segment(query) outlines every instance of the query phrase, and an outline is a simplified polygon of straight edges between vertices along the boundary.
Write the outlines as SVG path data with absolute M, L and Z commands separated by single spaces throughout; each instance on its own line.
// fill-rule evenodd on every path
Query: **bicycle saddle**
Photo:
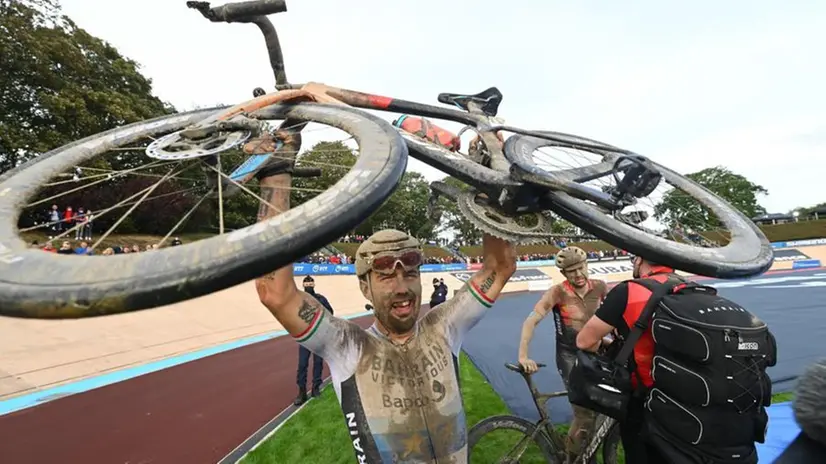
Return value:
M 472 101 L 480 105 L 483 112 L 490 116 L 495 116 L 498 111 L 498 107 L 503 98 L 503 94 L 495 87 L 491 87 L 484 91 L 476 94 L 466 94 L 440 93 L 438 97 L 438 101 L 445 104 L 458 106 L 466 111 L 469 111 L 468 104 Z

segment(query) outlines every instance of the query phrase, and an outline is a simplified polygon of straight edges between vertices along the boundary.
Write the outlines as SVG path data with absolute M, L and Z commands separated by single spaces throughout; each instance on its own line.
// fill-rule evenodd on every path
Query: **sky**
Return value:
M 461 0 L 380 1 L 287 0 L 288 12 L 271 16 L 282 43 L 290 82 L 315 81 L 372 93 L 435 104 L 440 92 L 475 93 L 496 85 L 505 96 L 498 113 L 509 125 L 573 133 L 629 149 L 685 174 L 721 164 L 769 190 L 759 201 L 770 212 L 784 212 L 826 201 L 823 175 L 826 171 L 826 64 L 821 50 L 826 41 L 826 2 L 749 0 L 676 2 L 594 2 Z M 272 88 L 274 82 L 260 33 L 254 25 L 212 23 L 186 7 L 186 0 L 61 0 L 64 12 L 87 31 L 107 41 L 141 65 L 141 72 L 153 80 L 154 94 L 181 109 L 248 100 L 254 87 Z M 408 168 L 422 171 L 430 180 L 443 176 L 413 159 Z

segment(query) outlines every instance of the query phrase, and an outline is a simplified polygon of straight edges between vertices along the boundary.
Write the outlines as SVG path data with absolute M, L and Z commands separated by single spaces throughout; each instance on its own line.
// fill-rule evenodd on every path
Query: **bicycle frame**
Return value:
M 555 141 L 553 133 L 527 130 L 499 124 L 494 118 L 487 115 L 473 101 L 468 104 L 470 111 L 460 111 L 452 108 L 419 103 L 329 86 L 320 83 L 288 84 L 280 41 L 272 23 L 261 11 L 269 8 L 267 14 L 286 11 L 285 0 L 258 0 L 239 3 L 232 3 L 210 9 L 208 3 L 188 2 L 189 8 L 195 8 L 213 22 L 229 22 L 252 23 L 259 27 L 263 35 L 276 83 L 276 90 L 235 106 L 203 122 L 208 123 L 245 114 L 255 118 L 255 111 L 277 103 L 306 100 L 332 104 L 341 104 L 363 109 L 403 113 L 448 120 L 472 127 L 480 136 L 490 154 L 490 167 L 477 163 L 460 154 L 436 146 L 403 131 L 399 131 L 406 142 L 411 156 L 475 188 L 508 212 L 521 213 L 554 210 L 553 200 L 547 195 L 549 188 L 522 182 L 511 177 L 511 164 L 505 156 L 502 143 L 496 135 L 501 130 Z M 618 201 L 606 192 L 581 185 L 577 182 L 595 179 L 618 172 L 618 166 L 613 163 L 601 163 L 597 169 L 585 169 L 579 178 L 560 177 L 554 181 L 555 188 L 609 209 L 618 209 Z M 577 142 L 578 146 L 606 151 L 608 146 Z M 296 126 L 295 122 L 284 121 L 282 127 Z M 259 13 L 244 17 L 242 10 Z M 304 126 L 300 124 L 292 130 L 300 132 Z M 558 142 L 571 144 L 570 140 L 560 138 Z M 440 193 L 450 196 L 451 192 L 442 189 Z M 433 190 L 441 190 L 439 185 L 432 185 Z M 629 153 L 617 148 L 618 153 Z
M 542 393 L 535 387 L 531 374 L 527 374 L 521 370 L 515 370 L 510 368 L 521 375 L 527 384 L 540 417 L 540 421 L 535 424 L 536 428 L 534 434 L 541 433 L 554 445 L 554 449 L 559 450 L 566 450 L 563 436 L 555 430 L 546 409 L 547 402 L 551 399 L 567 396 L 567 391 L 563 391 L 550 393 Z M 595 455 L 599 447 L 614 425 L 616 421 L 610 417 L 606 417 L 599 425 L 583 451 L 574 462 L 574 464 L 583 464 L 589 462 L 591 458 Z M 533 440 L 534 436 L 530 436 L 528 440 Z

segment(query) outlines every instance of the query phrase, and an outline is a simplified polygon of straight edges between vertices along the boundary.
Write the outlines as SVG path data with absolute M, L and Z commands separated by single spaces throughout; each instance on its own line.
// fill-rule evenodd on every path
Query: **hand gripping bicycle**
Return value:
M 411 156 L 467 184 L 467 189 L 458 189 L 440 181 L 430 185 L 434 195 L 456 202 L 462 214 L 482 231 L 519 243 L 543 243 L 555 238 L 554 218 L 562 218 L 587 233 L 629 251 L 684 271 L 724 278 L 757 275 L 770 267 L 773 257 L 768 240 L 749 219 L 717 196 L 682 175 L 633 152 L 577 136 L 548 131 L 526 130 L 505 125 L 496 117 L 503 95 L 495 86 L 477 94 L 443 93 L 436 99 L 447 106 L 435 106 L 313 83 L 289 84 L 278 36 L 267 15 L 286 11 L 285 0 L 257 0 L 212 7 L 203 1 L 186 3 L 212 22 L 253 23 L 262 31 L 276 83 L 273 93 L 256 88 L 253 99 L 233 106 L 193 110 L 126 125 L 59 147 L 0 176 L 0 315 L 42 318 L 78 318 L 146 309 L 193 298 L 248 281 L 294 261 L 346 234 L 382 205 L 399 183 Z M 275 133 L 294 142 L 312 135 L 303 129 L 317 123 L 343 130 L 358 146 L 358 157 L 331 188 L 269 220 L 225 232 L 222 217 L 218 236 L 150 252 L 79 259 L 29 248 L 20 233 L 33 227 L 20 226 L 35 208 L 44 208 L 53 197 L 42 193 L 65 181 L 53 181 L 80 167 L 94 173 L 94 160 L 108 153 L 124 153 L 145 140 L 143 160 L 152 166 L 151 176 L 180 184 L 203 195 L 172 230 L 196 215 L 195 208 L 207 199 L 219 198 L 218 213 L 225 198 L 254 193 L 254 175 L 277 155 L 252 155 L 226 173 L 224 169 L 243 143 L 262 133 L 273 120 L 280 120 Z M 643 224 L 649 213 L 634 208 L 662 184 L 678 189 L 706 215 L 717 217 L 712 228 L 723 231 L 727 244 L 707 247 L 668 239 L 668 234 Z M 388 121 L 363 110 L 399 113 L 457 122 L 477 134 L 470 153 L 455 152 L 392 126 Z M 546 149 L 585 151 L 599 160 L 590 164 L 549 171 L 534 159 L 534 153 Z M 167 195 L 155 182 L 100 212 L 95 221 L 106 220 L 115 208 L 132 212 L 141 203 Z M 315 176 L 327 171 L 326 165 L 304 166 L 299 154 L 292 177 Z M 117 154 L 118 176 L 140 172 Z M 112 179 L 104 177 L 91 183 L 100 187 Z M 109 223 L 123 227 L 126 215 Z M 207 191 L 194 187 L 199 175 Z

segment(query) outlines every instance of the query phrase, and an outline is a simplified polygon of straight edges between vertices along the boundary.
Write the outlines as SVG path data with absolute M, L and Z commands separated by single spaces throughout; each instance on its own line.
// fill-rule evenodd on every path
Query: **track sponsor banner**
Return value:
M 537 269 L 517 269 L 508 282 L 508 283 L 525 282 L 548 280 L 550 280 L 550 276 Z M 469 281 L 473 274 L 472 272 L 455 272 L 450 274 L 454 276 L 454 277 L 463 282 Z
M 810 257 L 799 250 L 793 248 L 791 249 L 783 249 L 774 251 L 774 259 L 776 262 L 791 261 L 806 260 L 811 259 Z
M 826 245 L 826 238 L 816 238 L 814 239 L 810 239 L 798 240 L 783 242 L 774 242 L 770 244 L 774 248 L 784 248 L 800 246 L 805 246 Z
M 293 265 L 294 271 L 294 275 L 300 276 L 307 275 L 355 275 L 355 265 L 351 264 L 344 265 L 328 264 L 296 263 Z M 464 271 L 469 267 L 463 263 L 453 263 L 451 264 L 426 264 L 421 266 L 421 272 L 439 272 Z
M 590 262 L 588 265 L 588 271 L 590 276 L 596 276 L 614 274 L 628 273 L 633 271 L 633 266 L 629 260 L 618 261 L 608 262 Z
M 470 270 L 474 271 L 482 269 L 483 265 L 482 263 L 472 263 L 467 266 L 467 270 Z
M 802 269 L 821 268 L 821 261 L 817 259 L 809 259 L 805 260 L 794 261 L 792 269 Z
M 826 245 L 826 238 L 819 238 L 815 239 L 811 239 L 791 241 L 786 242 L 786 247 L 803 246 Z
M 517 261 L 517 268 L 540 267 L 552 266 L 556 263 L 554 260 L 537 260 L 533 261 Z
M 305 275 L 342 275 L 355 274 L 355 265 L 351 264 L 344 265 L 340 264 L 323 264 L 301 263 L 295 263 L 293 266 L 294 275 L 302 276 Z
M 440 272 L 459 271 L 463 271 L 468 269 L 468 265 L 464 263 L 453 263 L 449 264 L 425 264 L 421 266 L 421 272 Z

